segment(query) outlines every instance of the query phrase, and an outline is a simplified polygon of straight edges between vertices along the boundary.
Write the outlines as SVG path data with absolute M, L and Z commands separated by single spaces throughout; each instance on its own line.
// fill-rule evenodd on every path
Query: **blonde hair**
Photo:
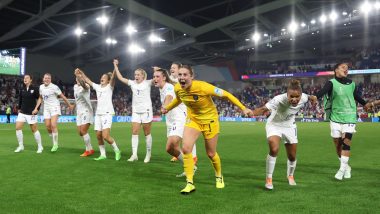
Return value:
M 139 71 L 143 74 L 144 78 L 145 81 L 147 78 L 147 74 L 145 70 L 141 68 L 137 68 L 135 71 L 135 72 Z

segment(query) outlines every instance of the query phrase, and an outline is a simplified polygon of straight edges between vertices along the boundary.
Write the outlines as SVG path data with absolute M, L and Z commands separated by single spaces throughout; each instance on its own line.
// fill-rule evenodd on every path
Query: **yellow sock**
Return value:
M 183 163 L 184 171 L 186 175 L 186 179 L 188 183 L 189 182 L 193 183 L 194 169 L 194 162 L 193 158 L 192 153 L 188 153 L 190 154 L 183 154 Z
M 221 169 L 221 161 L 219 156 L 217 152 L 215 155 L 215 156 L 210 159 L 215 171 L 215 175 L 216 177 L 220 177 L 222 176 Z

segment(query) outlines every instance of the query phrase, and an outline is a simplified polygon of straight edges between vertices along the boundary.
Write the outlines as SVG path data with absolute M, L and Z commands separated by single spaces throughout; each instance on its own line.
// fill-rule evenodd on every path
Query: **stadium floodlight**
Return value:
M 322 24 L 326 22 L 327 20 L 327 19 L 326 15 L 321 15 L 319 19 L 319 20 Z
M 83 30 L 79 27 L 78 27 L 74 30 L 74 34 L 78 36 L 79 37 L 83 34 Z
M 134 26 L 130 25 L 129 24 L 126 28 L 126 33 L 130 35 L 136 33 L 137 31 L 137 30 Z
M 302 27 L 306 27 L 306 23 L 302 22 L 300 26 Z
M 117 44 L 117 40 L 113 39 L 109 37 L 109 38 L 106 39 L 106 43 L 110 45 L 110 44 L 114 44 L 112 45 Z
M 343 16 L 347 16 L 349 14 L 345 11 L 343 11 L 342 14 Z
M 288 28 L 289 32 L 294 33 L 298 30 L 298 24 L 295 22 L 291 22 L 288 26 Z
M 329 18 L 332 22 L 336 21 L 337 17 L 338 19 L 338 14 L 334 11 L 333 11 L 329 14 Z
M 146 52 L 145 51 L 145 49 L 144 49 L 137 44 L 132 44 L 128 46 L 128 51 L 133 54 L 142 53 Z
M 156 42 L 164 42 L 165 40 L 154 34 L 151 34 L 149 37 L 149 41 L 153 43 Z
M 255 42 L 258 42 L 259 41 L 261 37 L 259 33 L 255 32 L 252 36 L 252 40 Z
M 364 1 L 360 7 L 360 11 L 365 14 L 368 14 L 372 9 L 372 8 L 371 4 L 367 1 L 365 1 L 365 3 Z
M 309 22 L 313 25 L 316 24 L 316 20 L 314 19 L 313 19 Z
M 246 38 L 245 41 L 250 41 L 250 39 L 248 38 Z
M 102 15 L 102 16 L 96 18 L 96 22 L 97 21 L 102 25 L 106 25 L 108 23 L 109 19 L 107 16 Z
M 284 32 L 287 30 L 284 28 L 282 28 L 281 31 Z

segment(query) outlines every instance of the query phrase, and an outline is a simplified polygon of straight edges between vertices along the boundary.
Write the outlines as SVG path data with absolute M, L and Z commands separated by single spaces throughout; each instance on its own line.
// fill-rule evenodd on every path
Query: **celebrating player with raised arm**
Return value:
M 95 129 L 100 151 L 100 157 L 93 159 L 97 161 L 106 160 L 106 152 L 104 144 L 104 140 L 108 142 L 112 147 L 115 153 L 115 160 L 121 160 L 121 152 L 118 147 L 115 140 L 110 136 L 110 132 L 112 124 L 112 116 L 115 114 L 112 102 L 113 89 L 115 84 L 115 80 L 114 78 L 115 70 L 112 74 L 111 72 L 101 75 L 100 84 L 96 84 L 91 81 L 80 69 L 76 69 L 75 74 L 79 80 L 83 78 L 87 84 L 88 84 L 96 91 L 97 99 L 97 106 L 95 116 Z
M 57 85 L 53 84 L 51 81 L 51 74 L 46 73 L 43 78 L 43 84 L 39 88 L 40 96 L 38 100 L 34 110 L 33 110 L 32 114 L 37 114 L 40 106 L 43 100 L 44 105 L 43 110 L 43 114 L 46 127 L 50 137 L 52 137 L 53 145 L 51 152 L 56 152 L 58 149 L 58 132 L 57 123 L 59 115 L 61 115 L 61 110 L 60 103 L 58 97 L 62 98 L 63 100 L 70 109 L 71 111 L 75 108 L 67 99 L 63 94 Z
M 271 113 L 266 124 L 266 132 L 269 148 L 269 153 L 266 160 L 266 182 L 265 187 L 270 190 L 273 190 L 272 178 L 279 149 L 281 140 L 284 140 L 288 158 L 287 165 L 287 176 L 289 185 L 296 185 L 294 178 L 294 174 L 296 166 L 296 153 L 298 140 L 297 135 L 297 127 L 295 123 L 295 116 L 304 105 L 309 100 L 309 96 L 303 93 L 299 80 L 291 80 L 288 86 L 287 93 L 276 96 L 267 103 L 263 107 L 255 109 L 253 112 L 254 115 L 262 115 L 269 112 Z
M 146 80 L 147 76 L 146 71 L 140 68 L 135 70 L 135 80 L 130 80 L 122 76 L 118 68 L 119 61 L 115 59 L 114 62 L 114 70 L 115 68 L 117 78 L 122 82 L 130 86 L 133 94 L 132 101 L 132 154 L 128 161 L 131 162 L 139 160 L 138 159 L 137 153 L 139 141 L 138 135 L 142 124 L 146 141 L 146 155 L 144 160 L 144 164 L 150 162 L 152 145 L 151 126 L 153 118 L 153 113 L 151 97 L 150 93 L 151 91 L 152 80 Z
M 90 126 L 93 122 L 93 111 L 92 106 L 90 100 L 90 85 L 86 84 L 83 78 L 76 78 L 76 83 L 74 86 L 74 93 L 76 108 L 77 118 L 76 116 L 77 129 L 79 134 L 82 138 L 85 144 L 85 152 L 79 156 L 84 157 L 90 156 L 95 153 L 91 144 L 91 139 L 89 133 L 88 135 L 88 130 Z
M 32 131 L 38 147 L 37 153 L 42 153 L 43 147 L 41 141 L 41 136 L 39 131 L 37 127 L 37 116 L 32 113 L 36 105 L 37 101 L 39 97 L 39 89 L 32 85 L 32 76 L 28 74 L 24 74 L 24 81 L 25 87 L 22 88 L 19 94 L 19 111 L 18 116 L 16 120 L 16 135 L 19 145 L 15 151 L 16 153 L 20 152 L 24 150 L 23 139 L 23 134 L 22 129 L 25 122 L 29 124 Z
M 161 108 L 162 113 L 166 113 L 178 106 L 183 102 L 187 107 L 187 119 L 183 135 L 183 153 L 184 169 L 186 176 L 187 184 L 185 188 L 181 190 L 181 194 L 188 194 L 196 190 L 193 182 L 194 170 L 194 163 L 191 152 L 194 144 L 201 133 L 203 134 L 205 141 L 206 152 L 212 163 L 215 172 L 217 188 L 224 188 L 224 183 L 221 168 L 221 163 L 220 158 L 216 150 L 219 131 L 219 123 L 217 110 L 212 100 L 212 96 L 226 98 L 241 109 L 245 115 L 249 115 L 252 116 L 252 111 L 244 106 L 238 99 L 228 92 L 223 90 L 203 81 L 193 80 L 194 74 L 193 69 L 189 66 L 183 64 L 179 71 L 179 84 L 175 84 L 175 89 L 176 98 L 169 104 Z
M 334 66 L 334 71 L 335 77 L 326 83 L 324 87 L 312 97 L 315 101 L 323 96 L 324 96 L 326 119 L 330 120 L 331 136 L 335 145 L 337 154 L 340 160 L 340 167 L 334 177 L 338 180 L 342 180 L 343 178 L 351 178 L 351 168 L 348 163 L 350 155 L 350 150 L 352 142 L 352 137 L 356 130 L 355 130 L 357 119 L 357 106 L 355 101 L 359 102 L 367 111 L 370 107 L 371 103 L 366 103 L 361 97 L 355 84 L 352 80 L 347 78 L 348 74 L 348 65 L 345 63 L 339 63 Z

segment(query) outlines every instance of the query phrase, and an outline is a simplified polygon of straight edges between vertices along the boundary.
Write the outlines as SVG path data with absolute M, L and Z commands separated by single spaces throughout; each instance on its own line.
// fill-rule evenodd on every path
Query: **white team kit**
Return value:
M 18 113 L 18 115 L 16 121 L 17 122 L 23 122 L 23 123 L 27 122 L 29 125 L 37 123 L 37 115 L 29 115 L 21 113 Z
M 98 103 L 95 116 L 95 125 L 94 129 L 97 131 L 101 131 L 104 129 L 111 128 L 112 124 L 112 116 L 115 114 L 112 102 L 113 89 L 109 83 L 105 87 L 101 87 L 101 85 L 93 83 L 92 86 L 95 91 L 96 91 L 97 97 L 97 103 Z
M 293 107 L 289 102 L 286 93 L 276 96 L 265 105 L 271 112 L 271 114 L 267 121 L 266 128 L 267 139 L 271 136 L 279 136 L 287 143 L 293 144 L 294 143 L 298 143 L 297 132 L 297 128 L 295 122 L 295 116 L 304 105 L 304 104 L 308 102 L 308 95 L 302 93 L 301 98 L 297 106 Z
M 40 85 L 39 90 L 40 95 L 43 99 L 44 108 L 43 109 L 43 113 L 44 119 L 50 119 L 52 116 L 57 115 L 61 115 L 61 112 L 60 103 L 57 96 L 61 95 L 62 93 L 60 89 L 57 85 L 51 83 L 47 86 L 43 85 L 45 84 Z
M 356 129 L 356 124 L 344 124 L 338 123 L 331 121 L 330 120 L 331 137 L 336 138 L 342 138 L 345 132 L 346 133 L 352 133 L 352 134 L 356 132 L 355 127 Z
M 180 105 L 170 111 L 166 114 L 167 136 L 167 137 L 172 136 L 178 136 L 182 138 L 185 124 L 186 120 L 186 114 L 187 110 L 185 105 L 182 102 Z M 169 83 L 165 83 L 164 87 L 158 90 L 160 90 L 160 95 L 161 103 L 164 104 L 165 97 L 169 95 L 173 97 L 173 99 L 176 98 L 173 85 Z
M 137 82 L 133 80 L 129 80 L 128 85 L 130 86 L 133 93 L 132 104 L 132 122 L 141 123 L 148 123 L 152 122 L 153 118 L 153 114 L 151 98 L 151 89 L 152 81 L 150 80 L 145 80 L 140 83 L 135 83 Z
M 75 99 L 77 116 L 76 119 L 77 126 L 80 126 L 86 124 L 92 124 L 94 119 L 93 116 L 93 111 L 90 100 L 90 91 L 89 89 L 85 90 L 82 86 L 75 84 L 74 87 L 74 95 Z

